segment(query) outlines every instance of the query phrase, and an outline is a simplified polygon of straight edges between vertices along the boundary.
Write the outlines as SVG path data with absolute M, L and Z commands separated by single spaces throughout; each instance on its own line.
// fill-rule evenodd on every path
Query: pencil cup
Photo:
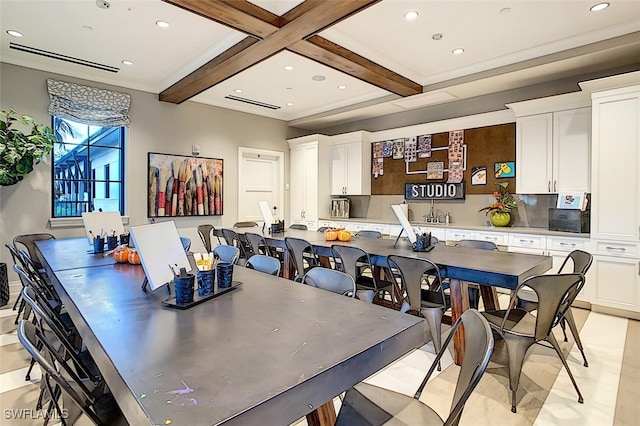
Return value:
M 195 276 L 191 274 L 187 274 L 186 278 L 178 276 L 173 278 L 175 295 L 177 304 L 185 304 L 190 303 L 194 301 L 194 288 Z
M 197 272 L 197 276 L 198 294 L 201 296 L 207 295 L 212 293 L 214 288 L 214 270 L 205 270 Z
M 113 236 L 108 236 L 107 239 L 107 248 L 108 250 L 112 250 L 116 248 L 118 244 L 118 242 L 117 237 Z
M 104 243 L 105 243 L 104 239 L 100 237 L 96 237 L 95 239 L 94 237 L 93 243 L 94 253 L 100 253 L 104 252 Z
M 219 289 L 222 289 L 231 287 L 232 282 L 233 268 L 233 264 L 226 262 L 219 262 L 216 266 L 217 284 Z

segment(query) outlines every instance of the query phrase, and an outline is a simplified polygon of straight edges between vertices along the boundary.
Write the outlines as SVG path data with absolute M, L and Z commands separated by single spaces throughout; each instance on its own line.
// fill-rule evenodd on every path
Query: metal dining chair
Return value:
M 497 245 L 490 241 L 480 240 L 466 239 L 462 239 L 457 242 L 454 246 L 479 249 L 486 250 L 492 250 L 497 251 L 498 249 Z M 478 309 L 479 306 L 480 292 L 478 285 L 483 283 L 468 283 L 468 290 L 470 307 Z
M 307 225 L 301 224 L 292 224 L 289 228 L 289 229 L 296 230 L 308 230 L 308 229 Z
M 371 238 L 382 239 L 382 233 L 378 231 L 372 230 L 362 230 L 355 233 L 354 237 Z
M 187 237 L 180 237 L 180 240 L 184 250 L 187 251 L 189 251 L 191 244 L 191 239 Z
M 271 251 L 268 246 L 264 237 L 258 233 L 246 232 L 245 231 L 244 235 L 247 241 L 248 241 L 252 248 L 254 255 L 261 254 L 271 256 Z
M 311 244 L 304 239 L 292 237 L 285 237 L 284 241 L 296 272 L 294 280 L 299 282 L 309 269 L 319 266 L 319 260 Z
M 212 240 L 211 242 L 212 232 L 216 228 L 212 225 L 208 224 L 204 224 L 197 227 L 197 231 L 205 248 L 207 252 L 212 252 Z M 221 244 L 218 236 L 218 244 Z
M 465 404 L 486 370 L 494 345 L 494 339 L 488 323 L 475 309 L 469 309 L 455 322 L 443 345 L 415 394 L 410 396 L 362 382 L 347 391 L 342 402 L 335 424 L 337 426 L 365 425 L 370 426 L 395 425 L 457 425 L 462 415 Z M 465 351 L 456 383 L 450 410 L 446 419 L 441 418 L 435 410 L 419 400 L 435 368 L 440 365 L 440 361 L 455 333 L 461 324 L 465 328 Z
M 249 259 L 247 261 L 245 265 L 247 268 L 256 270 L 258 271 L 276 276 L 280 275 L 281 266 L 280 261 L 276 258 L 267 255 L 259 254 L 255 254 Z
M 240 255 L 240 251 L 238 247 L 233 246 L 229 245 L 219 245 L 214 248 L 213 251 L 214 256 L 221 261 L 226 262 L 233 264 L 237 264 Z
M 332 269 L 319 267 L 310 269 L 303 277 L 301 282 L 304 284 L 330 291 L 339 294 L 354 298 L 356 297 L 356 284 L 352 276 L 346 273 Z
M 43 240 L 55 239 L 54 235 L 47 233 L 35 233 L 31 234 L 25 234 L 16 236 L 13 240 L 13 244 L 16 249 L 19 250 L 22 248 L 26 250 L 29 256 L 35 265 L 38 271 L 42 272 L 43 268 L 37 256 L 35 242 Z
M 239 250 L 239 260 L 246 262 L 246 260 L 254 254 L 250 244 L 239 234 L 235 230 L 227 228 L 222 228 L 222 234 L 227 244 L 227 245 L 237 247 Z

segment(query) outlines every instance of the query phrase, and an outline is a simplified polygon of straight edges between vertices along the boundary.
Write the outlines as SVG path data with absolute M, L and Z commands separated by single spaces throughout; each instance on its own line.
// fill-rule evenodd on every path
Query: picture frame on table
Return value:
M 224 159 L 216 158 L 197 157 L 148 152 L 147 212 L 148 217 L 219 216 L 223 214 L 223 197 Z
M 558 197 L 557 201 L 556 208 L 560 209 L 585 210 L 587 203 L 587 198 L 585 193 L 572 193 L 562 192 L 558 193 Z

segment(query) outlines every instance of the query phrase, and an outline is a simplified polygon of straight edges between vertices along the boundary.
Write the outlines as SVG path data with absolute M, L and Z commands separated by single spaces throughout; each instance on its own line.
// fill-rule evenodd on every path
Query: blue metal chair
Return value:
M 269 256 L 260 254 L 255 254 L 247 261 L 245 267 L 276 276 L 279 276 L 281 267 L 279 259 Z
M 237 264 L 238 260 L 240 256 L 240 250 L 238 247 L 227 245 L 217 245 L 213 250 L 214 256 L 221 261 L 226 262 L 233 264 Z

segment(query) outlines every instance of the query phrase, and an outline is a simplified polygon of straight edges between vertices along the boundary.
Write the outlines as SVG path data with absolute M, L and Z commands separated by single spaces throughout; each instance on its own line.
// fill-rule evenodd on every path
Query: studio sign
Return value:
M 464 182 L 456 183 L 433 182 L 431 183 L 409 183 L 405 184 L 405 199 L 410 200 L 437 199 L 442 200 L 465 199 L 465 189 Z

